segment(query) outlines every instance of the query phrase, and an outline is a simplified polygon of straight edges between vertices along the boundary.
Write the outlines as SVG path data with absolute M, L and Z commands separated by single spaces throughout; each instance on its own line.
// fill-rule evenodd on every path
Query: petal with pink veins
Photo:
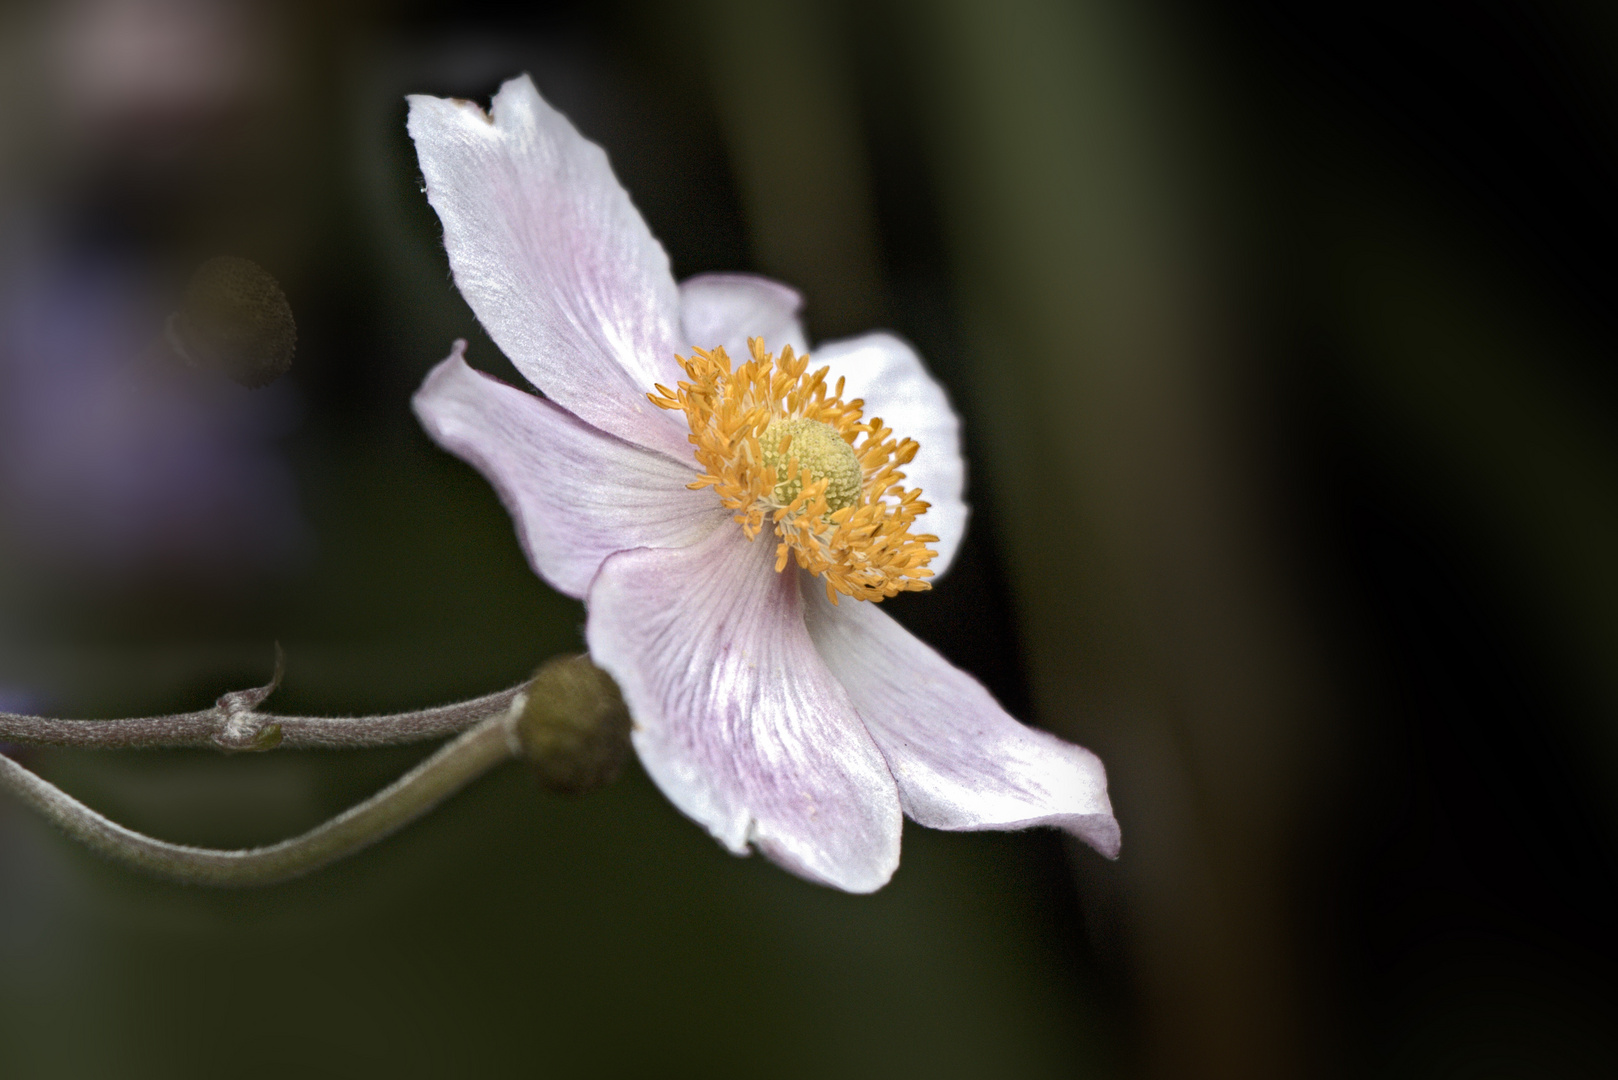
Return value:
M 599 431 L 551 403 L 469 367 L 464 360 L 465 342 L 457 342 L 453 353 L 431 372 L 412 402 L 419 418 L 435 441 L 479 470 L 493 485 L 516 523 L 519 538 L 533 568 L 556 590 L 582 598 L 603 561 L 614 552 L 632 548 L 682 547 L 696 542 L 730 518 L 711 491 L 687 489 L 696 469 Z
M 1015 829 L 1050 824 L 1071 832 L 1109 858 L 1118 856 L 1121 832 L 1112 814 L 1103 764 L 1089 751 L 1022 724 L 1007 714 L 975 679 L 950 664 L 872 603 L 829 603 L 818 580 L 806 578 L 803 585 L 808 631 L 826 664 L 845 687 L 888 762 L 899 789 L 905 813 L 924 826 L 949 830 Z
M 774 544 L 766 537 L 750 543 L 738 528 L 721 528 L 687 549 L 622 552 L 607 559 L 590 590 L 587 634 L 592 658 L 618 681 L 634 719 L 634 744 L 646 770 L 671 801 L 737 854 L 753 843 L 769 858 L 803 877 L 853 892 L 871 892 L 887 882 L 898 864 L 902 817 L 897 793 L 886 763 L 845 692 L 820 658 L 805 628 L 796 570 L 774 571 Z
M 808 348 L 799 317 L 803 299 L 795 290 L 766 278 L 745 274 L 705 274 L 688 279 L 680 284 L 681 317 L 687 343 L 707 350 L 722 346 L 737 365 L 749 359 L 748 338 L 761 337 L 771 352 L 778 354 L 785 344 L 802 353 Z
M 941 385 L 930 375 L 912 346 L 890 333 L 878 332 L 819 345 L 812 354 L 810 369 L 823 365 L 830 367 L 828 382 L 834 388 L 839 377 L 846 381 L 842 400 L 863 399 L 865 419 L 880 418 L 900 438 L 914 439 L 920 447 L 913 461 L 904 468 L 906 487 L 920 488 L 930 506 L 913 531 L 938 535 L 937 554 L 929 566 L 941 576 L 950 566 L 966 528 L 970 509 L 964 500 L 965 464 L 961 449 L 960 424 Z
M 411 95 L 408 128 L 415 143 L 429 201 L 439 216 L 456 284 L 491 337 L 525 376 L 552 400 L 589 424 L 629 441 L 685 459 L 690 453 L 683 424 L 646 400 L 656 382 L 671 386 L 680 373 L 674 357 L 684 344 L 679 325 L 679 295 L 664 252 L 617 181 L 601 148 L 581 137 L 568 120 L 541 99 L 529 77 L 505 82 L 486 114 L 472 102 Z

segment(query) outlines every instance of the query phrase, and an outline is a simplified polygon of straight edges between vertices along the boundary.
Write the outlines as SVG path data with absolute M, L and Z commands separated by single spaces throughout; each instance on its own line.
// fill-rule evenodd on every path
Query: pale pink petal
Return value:
M 605 562 L 589 593 L 587 634 L 592 658 L 618 681 L 634 719 L 634 743 L 647 772 L 672 802 L 737 854 L 752 844 L 774 861 L 805 877 L 852 892 L 871 892 L 887 882 L 898 864 L 902 816 L 894 783 L 881 753 L 806 634 L 796 572 L 776 573 L 772 540 L 747 541 L 739 527 L 719 528 L 698 544 L 677 550 L 640 550 L 614 555 Z
M 897 437 L 914 439 L 921 447 L 913 461 L 904 468 L 906 486 L 919 487 L 931 507 L 920 520 L 918 530 L 939 536 L 931 568 L 941 575 L 951 563 L 966 529 L 969 511 L 964 499 L 965 465 L 961 450 L 960 424 L 941 385 L 927 371 L 919 356 L 909 344 L 889 333 L 879 332 L 822 344 L 813 353 L 810 367 L 829 366 L 832 386 L 840 376 L 845 379 L 844 400 L 865 399 L 865 418 L 881 418 Z
M 431 372 L 413 400 L 417 415 L 434 440 L 478 469 L 492 483 L 516 523 L 519 538 L 535 571 L 561 593 L 581 598 L 604 560 L 612 553 L 631 548 L 681 547 L 696 542 L 730 518 L 711 491 L 686 488 L 696 475 L 694 468 L 600 432 L 555 405 L 470 368 L 464 361 L 465 342 L 457 342 L 451 355 Z
M 412 95 L 407 128 L 415 142 L 429 201 L 442 220 L 450 263 L 457 285 L 483 326 L 520 371 L 552 400 L 596 428 L 685 460 L 691 456 L 683 423 L 646 399 L 656 382 L 671 386 L 680 373 L 673 357 L 684 345 L 679 326 L 679 298 L 666 255 L 614 177 L 603 150 L 581 137 L 568 120 L 543 101 L 527 76 L 506 82 L 493 100 L 491 115 L 469 102 Z
M 924 826 L 950 830 L 1016 829 L 1039 825 L 1059 826 L 1084 840 L 1105 856 L 1117 857 L 1121 834 L 1112 813 L 1103 764 L 1089 751 L 1022 724 L 1007 714 L 975 679 L 951 665 L 873 604 L 845 600 L 833 607 L 817 580 L 805 579 L 806 624 L 820 654 L 848 692 L 883 753 L 898 784 L 905 813 Z
M 762 337 L 771 353 L 778 353 L 785 344 L 800 352 L 808 348 L 799 317 L 803 299 L 795 290 L 766 278 L 744 274 L 706 274 L 691 278 L 680 284 L 681 317 L 687 343 L 708 350 L 722 345 L 735 363 L 744 362 L 748 356 L 747 338 Z

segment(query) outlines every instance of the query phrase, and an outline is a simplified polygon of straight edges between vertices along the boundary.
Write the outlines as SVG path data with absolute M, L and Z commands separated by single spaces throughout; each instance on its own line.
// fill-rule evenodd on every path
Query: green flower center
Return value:
M 774 469 L 778 479 L 772 498 L 781 506 L 788 506 L 803 490 L 803 470 L 808 470 L 811 481 L 827 481 L 825 496 L 830 513 L 856 505 L 861 495 L 863 474 L 859 459 L 854 450 L 831 425 L 820 421 L 802 418 L 772 420 L 759 437 L 763 466 Z

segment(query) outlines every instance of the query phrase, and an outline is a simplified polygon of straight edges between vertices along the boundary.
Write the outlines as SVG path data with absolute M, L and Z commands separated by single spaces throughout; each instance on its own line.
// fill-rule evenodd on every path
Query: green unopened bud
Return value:
M 585 794 L 615 779 L 629 755 L 631 720 L 615 681 L 583 655 L 551 660 L 539 669 L 527 691 L 527 700 L 513 730 L 523 753 L 548 788 L 570 794 Z
M 180 309 L 169 319 L 169 341 L 185 360 L 194 365 L 216 367 L 237 382 L 252 388 L 265 387 L 290 370 L 296 343 L 296 327 L 288 301 L 276 280 L 257 264 L 245 258 L 222 256 L 209 259 L 198 267 L 187 286 Z

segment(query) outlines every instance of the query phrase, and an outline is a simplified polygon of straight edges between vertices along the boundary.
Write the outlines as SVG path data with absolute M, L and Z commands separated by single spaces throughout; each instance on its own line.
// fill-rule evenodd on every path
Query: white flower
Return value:
M 437 442 L 477 467 L 502 495 L 534 570 L 557 590 L 586 601 L 590 655 L 620 683 L 634 721 L 634 744 L 645 769 L 672 802 L 738 855 L 752 845 L 793 873 L 856 893 L 879 889 L 898 867 L 902 814 L 933 828 L 960 830 L 1061 826 L 1112 857 L 1120 844 L 1100 762 L 1092 753 L 1011 719 L 979 684 L 899 626 L 871 600 L 918 587 L 952 560 L 967 520 L 957 421 L 944 394 L 906 343 L 883 333 L 822 345 L 806 369 L 796 292 L 750 275 L 708 275 L 676 285 L 666 256 L 612 173 L 603 150 L 588 142 L 521 77 L 502 86 L 488 114 L 468 102 L 412 96 L 408 123 L 458 287 L 495 341 L 545 398 L 505 385 L 465 364 L 463 342 L 429 376 L 414 400 L 418 416 Z

